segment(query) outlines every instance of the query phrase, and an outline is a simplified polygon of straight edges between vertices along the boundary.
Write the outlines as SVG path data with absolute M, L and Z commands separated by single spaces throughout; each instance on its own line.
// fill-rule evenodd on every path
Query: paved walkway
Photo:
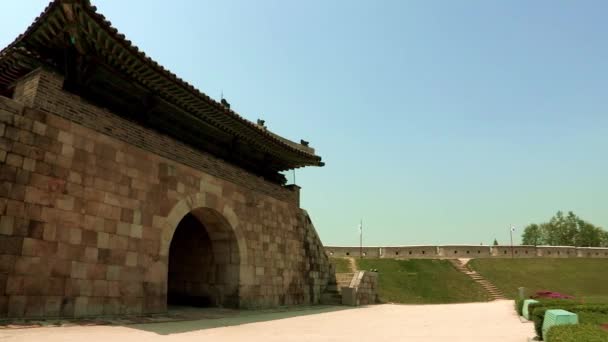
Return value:
M 0 330 L 0 342 L 33 341 L 58 342 L 83 341 L 89 342 L 148 341 L 152 342 L 161 341 L 247 341 L 251 342 L 318 341 L 379 341 L 394 342 L 398 341 L 419 342 L 441 341 L 458 342 L 523 342 L 534 333 L 532 324 L 520 322 L 515 313 L 512 301 L 496 301 L 487 303 L 436 305 L 381 305 L 359 308 L 329 307 L 294 311 L 267 313 L 246 312 L 230 317 L 189 321 L 118 326 L 87 326 L 10 329 Z

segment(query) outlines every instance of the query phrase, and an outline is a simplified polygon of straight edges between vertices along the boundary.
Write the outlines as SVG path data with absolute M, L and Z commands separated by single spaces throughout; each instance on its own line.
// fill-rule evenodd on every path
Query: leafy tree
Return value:
M 541 232 L 542 242 L 543 244 L 548 245 L 557 245 L 559 244 L 557 240 L 557 233 L 555 228 L 551 223 L 547 222 L 545 223 L 541 223 L 539 226 Z
M 604 247 L 608 247 L 608 231 L 602 231 L 601 236 L 602 234 L 601 242 L 602 240 L 601 246 Z
M 543 244 L 543 238 L 541 228 L 536 224 L 529 224 L 524 230 L 522 237 L 522 245 L 533 245 L 535 246 Z
M 580 222 L 579 229 L 577 236 L 576 246 L 587 247 L 598 246 L 602 245 L 603 232 L 600 228 L 596 227 L 591 224 L 581 220 Z
M 583 220 L 572 212 L 565 215 L 560 210 L 548 222 L 537 224 L 531 224 L 527 226 L 522 234 L 522 244 L 537 245 L 543 244 L 556 246 L 558 245 L 593 247 L 604 246 L 608 246 L 608 233 L 601 228 Z
M 498 239 L 494 239 L 493 245 L 496 246 L 500 245 L 499 244 L 497 240 Z

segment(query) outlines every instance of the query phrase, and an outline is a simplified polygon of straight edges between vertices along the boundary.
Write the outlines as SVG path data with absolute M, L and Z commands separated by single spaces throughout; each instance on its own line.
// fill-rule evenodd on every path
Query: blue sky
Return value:
M 363 218 L 366 244 L 428 244 L 509 242 L 509 224 L 520 226 L 549 219 L 557 210 L 572 210 L 587 220 L 608 229 L 608 43 L 607 3 L 603 1 L 319 1 L 207 1 L 101 0 L 92 2 L 123 33 L 151 57 L 217 100 L 222 92 L 238 113 L 252 120 L 263 117 L 270 129 L 293 140 L 308 139 L 328 165 L 296 171 L 297 183 L 302 186 L 302 206 L 309 211 L 324 244 L 358 245 L 357 223 Z M 0 16 L 0 46 L 10 43 L 44 9 L 45 0 L 4 3 Z

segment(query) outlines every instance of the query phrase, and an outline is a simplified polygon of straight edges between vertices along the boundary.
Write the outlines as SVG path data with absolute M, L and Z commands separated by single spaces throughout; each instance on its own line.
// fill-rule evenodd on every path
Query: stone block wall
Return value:
M 176 228 L 186 215 L 193 213 L 210 232 L 215 258 L 227 258 L 225 283 L 238 278 L 236 294 L 238 307 L 268 307 L 280 305 L 317 303 L 329 277 L 329 264 L 318 236 L 307 213 L 299 208 L 297 187 L 290 189 L 268 182 L 243 170 L 113 114 L 62 90 L 62 76 L 40 68 L 19 82 L 14 93 L 15 100 L 0 98 L 0 317 L 78 316 L 152 313 L 166 311 L 170 245 Z M 233 247 L 225 249 L 221 242 L 228 238 Z
M 375 304 L 376 302 L 378 286 L 378 273 L 364 271 L 359 273 L 358 282 L 355 286 L 357 287 L 357 301 L 358 305 L 364 305 Z

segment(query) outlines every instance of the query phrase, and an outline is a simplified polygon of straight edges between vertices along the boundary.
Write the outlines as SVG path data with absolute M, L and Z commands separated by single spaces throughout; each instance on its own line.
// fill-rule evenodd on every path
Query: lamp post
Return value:
M 513 233 L 515 230 L 515 226 L 513 225 L 511 225 L 510 230 L 511 249 L 511 253 L 512 259 L 514 258 L 513 245 Z
M 362 219 L 361 219 L 359 227 L 360 233 L 360 258 L 361 260 L 363 255 L 362 242 L 362 234 L 363 230 Z

